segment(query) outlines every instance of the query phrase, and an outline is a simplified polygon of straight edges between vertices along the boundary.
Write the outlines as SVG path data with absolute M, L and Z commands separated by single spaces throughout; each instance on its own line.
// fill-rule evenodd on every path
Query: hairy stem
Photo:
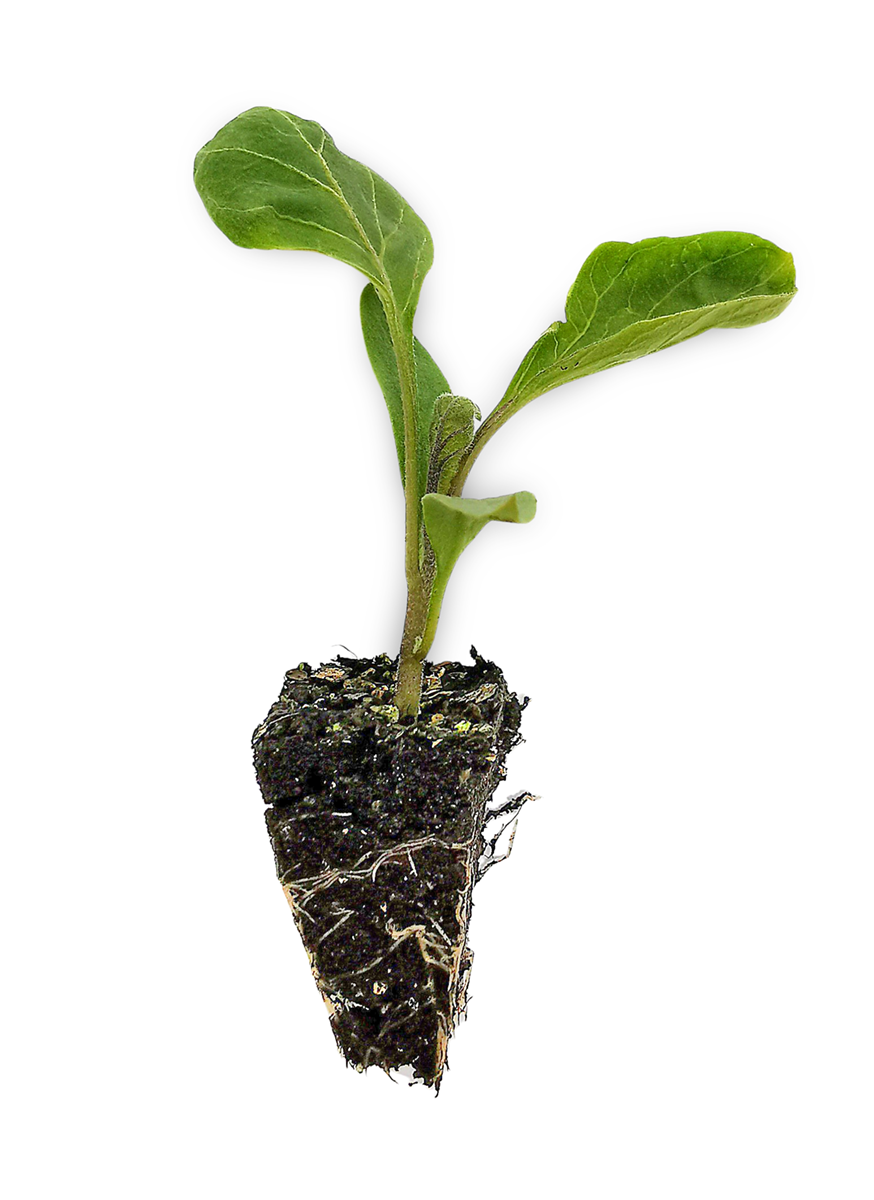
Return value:
M 395 703 L 402 716 L 417 716 L 420 706 L 424 652 L 422 647 L 429 606 L 429 588 L 424 566 L 423 543 L 423 524 L 418 469 L 417 389 L 412 334 L 402 323 L 391 305 L 384 305 L 398 367 L 404 422 L 405 567 L 407 590 L 406 615 L 399 656 Z

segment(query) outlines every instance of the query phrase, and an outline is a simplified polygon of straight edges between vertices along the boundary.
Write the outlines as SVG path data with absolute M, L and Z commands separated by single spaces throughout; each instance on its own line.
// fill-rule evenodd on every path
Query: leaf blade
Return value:
M 521 491 L 516 493 L 482 499 L 466 498 L 430 493 L 422 498 L 425 525 L 436 560 L 438 577 L 447 578 L 462 552 L 488 523 L 495 520 L 512 523 L 528 523 L 536 514 L 536 500 L 531 492 Z
M 194 181 L 211 218 L 234 243 L 248 248 L 315 250 L 345 262 L 366 274 L 410 327 L 423 280 L 433 260 L 433 246 L 426 226 L 394 188 L 368 167 L 342 153 L 322 126 L 281 110 L 263 107 L 248 109 L 226 125 L 196 154 Z
M 436 567 L 430 598 L 426 626 L 418 652 L 423 659 L 433 641 L 448 581 L 455 564 L 463 551 L 486 525 L 494 520 L 522 524 L 532 520 L 536 512 L 536 498 L 529 492 L 521 492 L 483 499 L 473 499 L 429 493 L 422 498 L 423 517 Z
M 531 400 L 561 384 L 679 343 L 708 329 L 742 327 L 775 318 L 788 304 L 796 292 L 792 256 L 764 239 L 745 233 L 716 232 L 679 238 L 651 238 L 637 243 L 605 242 L 588 257 L 568 294 L 565 321 L 554 323 L 529 349 L 495 412 L 510 408 L 514 413 Z

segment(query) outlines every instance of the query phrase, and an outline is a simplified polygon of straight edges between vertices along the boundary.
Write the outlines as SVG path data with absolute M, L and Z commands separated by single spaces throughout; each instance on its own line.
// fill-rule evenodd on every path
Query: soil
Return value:
M 404 723 L 391 703 L 395 663 L 385 655 L 375 659 L 339 658 L 315 669 L 306 664 L 288 672 L 279 698 L 253 736 L 254 760 L 279 876 L 305 947 L 339 1047 L 349 1065 L 359 1068 L 407 1069 L 418 1079 L 439 1089 L 450 1035 L 464 1009 L 472 955 L 466 944 L 474 884 L 497 858 L 488 821 L 514 815 L 529 796 L 521 794 L 497 808 L 488 807 L 511 748 L 518 743 L 523 701 L 509 691 L 501 670 L 472 651 L 474 664 L 426 664 L 421 713 Z

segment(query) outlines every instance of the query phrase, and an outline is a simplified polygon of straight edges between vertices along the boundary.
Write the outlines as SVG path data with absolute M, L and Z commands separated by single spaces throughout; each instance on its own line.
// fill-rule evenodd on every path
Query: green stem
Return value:
M 398 663 L 395 702 L 401 716 L 417 716 L 420 705 L 424 654 L 423 637 L 428 616 L 429 590 L 423 563 L 423 525 L 418 466 L 417 390 L 412 333 L 402 324 L 392 306 L 384 305 L 398 368 L 404 423 L 405 564 L 407 588 L 407 607 Z

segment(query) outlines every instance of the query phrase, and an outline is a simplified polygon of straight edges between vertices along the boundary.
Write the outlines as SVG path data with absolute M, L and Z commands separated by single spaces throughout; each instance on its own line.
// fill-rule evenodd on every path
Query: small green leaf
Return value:
M 536 511 L 536 499 L 530 492 L 522 491 L 513 494 L 477 500 L 430 493 L 421 498 L 426 530 L 434 555 L 436 570 L 432 588 L 424 637 L 418 650 L 420 658 L 424 658 L 432 644 L 447 584 L 455 564 L 463 551 L 489 522 L 496 521 L 515 523 L 526 523 L 533 519 Z
M 328 133 L 319 125 L 280 110 L 257 106 L 228 122 L 195 158 L 195 184 L 212 219 L 234 243 L 249 248 L 314 250 L 341 260 L 364 273 L 410 329 L 423 279 L 431 264 L 434 250 L 427 227 L 392 187 L 369 168 L 339 151 Z
M 484 499 L 472 499 L 427 493 L 422 501 L 426 529 L 436 560 L 438 577 L 447 577 L 463 551 L 486 525 L 494 520 L 513 523 L 526 523 L 533 519 L 536 511 L 536 499 L 530 492 L 523 491 L 512 494 Z
M 403 481 L 404 477 L 404 422 L 399 373 L 390 333 L 383 306 L 373 286 L 368 284 L 362 293 L 360 307 L 362 327 L 367 353 L 388 407 Z M 450 390 L 448 383 L 437 365 L 418 339 L 414 339 L 414 354 L 417 382 L 417 412 L 419 463 L 419 490 L 421 495 L 427 490 L 428 452 L 424 431 L 431 427 L 434 404 L 437 396 Z
M 529 350 L 495 412 L 504 420 L 539 395 L 567 382 L 676 344 L 709 329 L 747 326 L 768 320 L 782 312 L 796 292 L 793 257 L 770 242 L 749 233 L 713 232 L 690 237 L 652 238 L 637 243 L 613 242 L 603 243 L 587 259 L 568 294 L 565 321 L 554 323 Z
M 536 510 L 536 499 L 530 492 L 522 491 L 513 494 L 478 500 L 428 493 L 422 499 L 424 522 L 434 559 L 435 569 L 424 636 L 416 649 L 419 660 L 423 659 L 432 645 L 447 584 L 455 564 L 463 551 L 486 525 L 493 520 L 515 523 L 526 523 L 534 518 Z
M 453 479 L 460 457 L 469 447 L 473 438 L 474 424 L 481 416 L 479 408 L 467 398 L 450 394 L 438 395 L 434 404 L 430 436 L 430 456 L 426 491 L 430 493 L 445 493 Z

